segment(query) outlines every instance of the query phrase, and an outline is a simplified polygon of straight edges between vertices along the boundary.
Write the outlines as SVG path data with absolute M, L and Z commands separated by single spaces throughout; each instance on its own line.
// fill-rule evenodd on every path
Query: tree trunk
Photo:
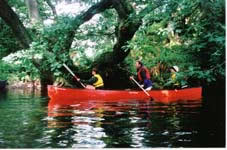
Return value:
M 107 68 L 120 63 L 127 57 L 130 52 L 130 49 L 129 49 L 123 48 L 128 45 L 128 41 L 130 41 L 133 37 L 136 32 L 141 25 L 142 23 L 142 18 L 147 14 L 157 8 L 163 5 L 166 2 L 159 2 L 155 4 L 152 6 L 147 7 L 142 10 L 137 14 L 136 14 L 134 9 L 132 5 L 126 0 L 117 0 L 113 1 L 113 6 L 117 12 L 118 14 L 118 26 L 116 31 L 117 41 L 114 46 L 113 48 L 113 52 L 108 52 L 103 54 L 98 58 L 94 62 L 93 66 L 97 66 L 101 68 Z
M 54 38 L 57 40 L 52 44 L 59 44 L 59 47 L 61 47 L 60 51 L 64 52 L 68 51 L 71 47 L 76 32 L 79 27 L 87 21 L 89 21 L 94 15 L 102 12 L 108 9 L 115 9 L 118 14 L 118 25 L 116 28 L 116 37 L 117 41 L 114 46 L 112 52 L 106 53 L 96 60 L 93 66 L 97 64 L 106 68 L 113 65 L 117 64 L 123 61 L 130 51 L 130 49 L 123 48 L 127 45 L 127 42 L 131 40 L 138 29 L 142 23 L 142 18 L 147 14 L 146 11 L 140 11 L 143 13 L 136 14 L 134 9 L 129 1 L 130 0 L 103 0 L 98 3 L 92 6 L 85 12 L 75 17 L 75 18 L 70 24 L 67 32 L 63 31 L 61 32 L 66 36 L 63 38 L 58 38 L 60 39 Z M 8 5 L 5 0 L 0 0 L 0 14 L 2 18 L 6 21 L 11 28 L 18 32 L 18 35 L 15 35 L 22 41 L 27 41 L 28 34 L 22 34 L 26 31 L 24 27 L 22 23 L 18 23 L 15 24 L 15 20 L 19 22 L 19 18 L 17 16 L 13 11 Z M 29 47 L 29 44 L 31 41 L 30 37 L 28 41 L 27 47 Z M 52 51 L 51 45 L 49 49 L 51 53 Z M 149 12 L 151 7 L 150 6 L 148 10 Z M 22 29 L 18 28 L 19 27 L 23 27 Z M 70 58 L 69 61 L 70 63 Z
M 5 0 L 0 0 L 0 16 L 5 22 L 13 31 L 13 32 L 17 38 L 20 42 L 23 48 L 29 48 L 29 44 L 30 44 L 32 40 L 30 36 L 22 23 L 19 19 L 18 17 Z
M 65 51 L 69 50 L 73 41 L 76 31 L 79 27 L 81 25 L 92 18 L 95 14 L 105 11 L 106 9 L 110 9 L 114 8 L 118 14 L 118 25 L 116 28 L 116 35 L 117 41 L 114 46 L 112 52 L 109 52 L 102 55 L 98 58 L 96 60 L 93 65 L 94 66 L 101 66 L 105 67 L 106 66 L 108 67 L 115 64 L 121 63 L 128 55 L 131 49 L 127 49 L 123 48 L 127 45 L 127 42 L 131 40 L 138 29 L 142 23 L 142 18 L 151 11 L 164 4 L 164 2 L 159 2 L 151 7 L 147 7 L 144 9 L 137 15 L 133 7 L 129 1 L 127 0 L 102 0 L 102 1 L 96 4 L 89 8 L 86 12 L 82 14 L 77 16 L 71 24 L 72 28 L 68 31 L 66 38 L 65 40 L 64 38 L 64 46 L 61 51 Z
M 33 24 L 37 23 L 41 21 L 39 13 L 38 4 L 36 0 L 25 0 L 25 2 L 27 6 L 30 20 L 32 24 Z
M 41 72 L 40 82 L 41 86 L 41 93 L 46 96 L 47 94 L 47 87 L 48 85 L 52 85 L 54 82 L 53 75 L 54 74 L 50 72 L 45 70 L 44 70 L 39 71 Z
M 45 0 L 50 8 L 51 8 L 52 12 L 55 17 L 57 17 L 57 13 L 55 7 L 52 3 L 51 0 Z
M 114 64 L 122 62 L 129 53 L 131 51 L 123 49 L 124 46 L 126 46 L 128 41 L 131 40 L 135 33 L 138 29 L 142 22 L 142 17 L 138 19 L 129 16 L 136 13 L 134 9 L 128 1 L 129 0 L 102 0 L 102 1 L 96 4 L 89 8 L 86 12 L 82 14 L 77 16 L 71 23 L 72 28 L 70 29 L 69 30 L 67 34 L 66 39 L 64 39 L 64 46 L 61 51 L 65 51 L 69 50 L 73 41 L 76 31 L 79 27 L 81 25 L 92 18 L 95 14 L 102 12 L 108 9 L 114 8 L 117 12 L 119 17 L 119 24 L 116 33 L 117 37 L 117 41 L 114 46 L 113 51 L 111 54 L 105 54 L 108 59 L 103 59 L 101 58 L 95 62 L 98 62 L 99 65 L 105 64 Z M 93 64 L 97 66 L 97 63 Z

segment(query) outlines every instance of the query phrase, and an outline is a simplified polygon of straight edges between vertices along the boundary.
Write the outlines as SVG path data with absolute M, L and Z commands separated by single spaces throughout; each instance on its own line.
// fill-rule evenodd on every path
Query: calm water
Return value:
M 185 102 L 169 104 L 168 105 L 147 101 L 109 102 L 82 102 L 68 106 L 54 106 L 50 105 L 50 101 L 47 97 L 43 97 L 39 94 L 21 90 L 13 91 L 9 91 L 6 93 L 0 93 L 0 148 L 141 148 L 164 147 L 218 147 L 223 146 L 223 136 L 219 134 L 225 131 L 219 128 L 222 123 L 214 122 L 219 120 L 210 116 L 212 113 L 205 111 L 204 106 L 201 102 Z

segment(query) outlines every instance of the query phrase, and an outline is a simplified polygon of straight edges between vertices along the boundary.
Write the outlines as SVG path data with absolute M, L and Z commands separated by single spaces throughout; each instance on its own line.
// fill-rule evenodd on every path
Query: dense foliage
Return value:
M 145 11 L 139 15 L 143 15 L 142 24 L 135 34 L 132 40 L 128 41 L 128 45 L 124 47 L 125 51 L 132 50 L 127 57 L 120 65 L 105 68 L 102 73 L 109 74 L 113 74 L 111 80 L 118 80 L 122 75 L 122 80 L 127 80 L 128 72 L 135 72 L 135 68 L 134 64 L 136 59 L 141 59 L 151 72 L 155 88 L 172 88 L 175 84 L 171 81 L 169 67 L 177 65 L 180 69 L 176 77 L 181 86 L 187 85 L 191 86 L 214 83 L 218 80 L 225 80 L 225 9 L 224 0 L 166 0 L 151 11 Z M 29 23 L 28 12 L 24 3 L 20 1 L 9 0 L 10 6 L 14 8 L 20 19 L 26 26 L 33 39 L 29 49 L 21 49 L 21 47 L 13 36 L 12 31 L 0 19 L 0 56 L 5 62 L 1 62 L 3 70 L 7 70 L 8 66 L 5 63 L 15 64 L 16 76 L 29 76 L 32 80 L 41 78 L 48 73 L 53 80 L 59 77 L 68 78 L 68 73 L 62 66 L 63 62 L 73 67 L 74 71 L 83 75 L 88 72 L 95 65 L 93 64 L 100 56 L 104 59 L 109 59 L 108 52 L 111 52 L 117 40 L 117 29 L 121 27 L 122 23 L 114 10 L 110 9 L 96 15 L 90 20 L 79 27 L 73 34 L 75 34 L 71 47 L 67 50 L 63 48 L 68 37 L 66 36 L 76 23 L 73 17 L 84 12 L 79 12 L 69 15 L 60 14 L 54 18 L 51 8 L 43 1 L 38 1 L 40 13 L 42 21 L 36 24 Z M 139 1 L 130 2 L 137 13 L 144 7 L 151 7 L 161 2 L 157 1 Z M 86 9 L 98 2 L 87 0 L 85 1 L 80 1 L 80 5 Z M 1 78 L 7 78 L 8 71 L 1 71 Z M 45 24 L 46 19 L 52 20 L 53 24 Z M 56 6 L 59 1 L 52 2 Z M 126 72 L 121 70 L 127 70 Z
M 225 79 L 225 18 L 224 20 L 225 14 L 224 1 L 206 1 L 206 3 L 196 0 L 190 1 L 182 0 L 180 1 L 171 1 L 167 7 L 156 10 L 163 13 L 155 12 L 146 16 L 144 19 L 144 24 L 137 33 L 136 38 L 129 44 L 134 50 L 131 54 L 131 56 L 137 59 L 142 59 L 147 66 L 153 68 L 153 80 L 158 84 L 157 87 L 169 86 L 169 75 L 165 75 L 168 71 L 164 70 L 175 65 L 179 66 L 180 71 L 177 75 L 177 79 L 183 85 L 187 84 L 192 85 L 201 84 L 202 81 L 207 83 L 214 82 L 219 78 Z

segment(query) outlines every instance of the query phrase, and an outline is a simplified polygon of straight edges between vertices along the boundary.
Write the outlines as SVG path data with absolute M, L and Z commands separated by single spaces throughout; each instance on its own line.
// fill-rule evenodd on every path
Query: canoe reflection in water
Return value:
M 77 148 L 128 148 L 163 147 L 184 146 L 193 141 L 192 138 L 198 134 L 195 121 L 199 115 L 201 106 L 201 88 L 193 88 L 186 90 L 162 90 L 164 91 L 156 90 L 149 91 L 149 94 L 153 97 L 152 101 L 143 91 L 93 90 L 62 88 L 49 86 L 48 93 L 50 99 L 48 105 L 48 111 L 47 124 L 52 136 L 54 137 L 54 140 L 59 139 L 58 143 L 64 144 L 68 147 Z M 176 145 L 178 141 L 188 142 L 178 145 Z
M 186 90 L 157 90 L 149 91 L 150 95 L 154 96 L 154 99 L 152 100 L 143 93 L 143 91 L 123 91 L 101 90 L 72 89 L 68 88 L 61 88 L 52 86 L 48 86 L 48 93 L 50 100 L 48 106 L 48 116 L 53 119 L 48 119 L 48 127 L 52 128 L 55 127 L 59 128 L 62 127 L 66 127 L 70 125 L 85 125 L 96 124 L 96 125 L 105 123 L 106 124 L 113 124 L 113 121 L 104 121 L 103 117 L 112 116 L 120 116 L 126 114 L 130 116 L 142 113 L 145 113 L 149 115 L 152 113 L 166 113 L 173 110 L 171 106 L 170 108 L 171 103 L 179 103 L 183 102 L 183 105 L 188 105 L 186 100 L 190 100 L 190 107 L 196 107 L 200 106 L 201 98 L 201 88 L 193 88 Z M 71 119 L 67 120 L 64 119 Z

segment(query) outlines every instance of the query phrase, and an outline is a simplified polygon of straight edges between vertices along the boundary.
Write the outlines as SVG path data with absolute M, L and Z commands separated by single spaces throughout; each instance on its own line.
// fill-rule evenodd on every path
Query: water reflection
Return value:
M 191 101 L 186 101 L 178 103 L 166 104 L 157 103 L 148 100 L 126 101 L 95 101 L 89 100 L 70 104 L 70 102 L 66 100 L 60 100 L 50 99 L 48 106 L 48 128 L 57 130 L 60 128 L 67 130 L 72 130 L 75 134 L 69 134 L 68 140 L 59 140 L 59 145 L 64 146 L 69 139 L 73 141 L 71 147 L 78 148 L 99 148 L 104 147 L 109 148 L 116 147 L 126 148 L 135 147 L 139 148 L 144 147 L 178 147 L 178 145 L 183 146 L 191 143 L 191 139 L 190 137 L 197 134 L 194 130 L 185 128 L 185 126 L 190 126 L 191 129 L 195 124 L 192 127 L 194 117 L 199 114 L 199 110 L 201 106 L 201 102 Z
M 133 101 L 94 101 L 90 100 L 71 103 L 65 100 L 57 101 L 43 97 L 37 92 L 22 90 L 10 90 L 5 93 L 0 93 L 0 148 L 83 148 L 87 147 L 92 148 L 132 148 L 179 147 L 199 147 L 220 146 L 223 140 L 221 135 L 225 132 L 223 129 L 225 124 L 220 120 L 220 114 L 215 113 L 217 106 L 213 105 L 209 108 L 196 101 L 183 101 L 175 103 L 166 104 L 158 103 L 151 101 L 143 101 L 139 100 Z M 221 102 L 222 99 L 213 98 L 208 102 Z M 203 102 L 208 100 L 206 98 Z
M 1 93 L 0 106 L 0 121 L 1 119 L 0 126 L 0 148 L 29 148 L 34 146 L 39 147 L 35 142 L 34 144 L 34 139 L 39 138 L 40 134 L 44 128 L 40 128 L 45 124 L 41 121 L 43 117 L 47 110 L 46 109 L 47 104 L 46 102 L 47 98 L 39 97 L 39 93 L 29 91 L 21 89 L 19 90 L 12 90 L 10 89 L 4 93 Z
M 203 103 L 195 101 L 183 101 L 175 103 L 166 104 L 158 103 L 151 101 L 143 101 L 139 100 L 135 101 L 83 101 L 72 103 L 65 100 L 57 101 L 43 97 L 37 92 L 22 90 L 10 90 L 5 93 L 0 93 L 0 148 L 83 148 L 87 147 L 92 148 L 132 148 L 181 147 L 207 147 L 211 146 L 216 147 L 224 145 L 224 136 L 225 122 L 221 119 L 222 111 L 218 110 L 215 102 L 223 102 L 224 100 L 214 96 L 209 99 L 209 107 Z M 203 99 L 203 102 L 208 102 L 208 99 Z

